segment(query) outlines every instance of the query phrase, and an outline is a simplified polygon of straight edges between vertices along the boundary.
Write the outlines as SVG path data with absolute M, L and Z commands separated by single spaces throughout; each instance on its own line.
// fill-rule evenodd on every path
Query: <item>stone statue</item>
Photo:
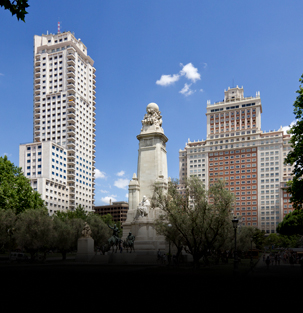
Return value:
M 131 253 L 133 249 L 135 252 L 134 245 L 135 237 L 130 231 L 129 234 L 126 239 L 123 243 L 124 248 L 128 251 L 128 249 L 130 249 L 130 253 Z
M 86 238 L 91 238 L 91 232 L 92 234 L 90 227 L 86 221 L 84 224 L 84 226 L 82 232 L 83 237 Z
M 161 127 L 162 125 L 162 119 L 161 112 L 156 108 L 148 108 L 147 110 L 147 114 L 144 115 L 144 119 L 142 121 L 142 125 L 155 125 Z
M 112 226 L 111 228 L 111 226 L 107 224 L 109 228 L 113 230 L 113 233 L 111 238 L 113 238 L 117 240 L 121 239 L 118 237 L 119 230 L 117 226 L 116 225 L 115 223 L 113 228 Z
M 139 204 L 138 208 L 137 209 L 137 216 L 139 216 L 143 217 L 148 215 L 149 211 L 150 203 L 148 199 L 147 199 L 145 195 L 144 195 L 142 200 Z

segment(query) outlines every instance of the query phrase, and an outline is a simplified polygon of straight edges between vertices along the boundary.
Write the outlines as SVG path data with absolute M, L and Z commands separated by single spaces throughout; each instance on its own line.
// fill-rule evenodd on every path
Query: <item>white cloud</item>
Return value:
M 167 86 L 174 83 L 175 82 L 179 80 L 180 76 L 179 74 L 175 74 L 171 75 L 162 75 L 160 79 L 160 80 L 155 81 L 157 82 L 155 83 L 162 86 Z
M 198 90 L 201 92 L 204 92 L 204 90 L 202 89 Z
M 111 199 L 111 202 L 115 202 L 117 201 L 116 197 L 118 196 L 116 195 L 112 195 L 104 197 L 103 198 L 102 196 L 101 201 L 108 204 L 110 203 L 110 201 Z
M 207 63 L 203 63 L 203 67 L 206 68 L 207 67 Z
M 100 190 L 101 193 L 108 193 L 108 191 L 104 190 Z
M 129 197 L 128 193 L 124 196 L 127 198 Z
M 120 178 L 114 182 L 114 186 L 116 186 L 118 188 L 122 189 L 126 189 L 129 183 L 129 180 L 128 179 L 124 179 Z
M 198 69 L 193 66 L 192 63 L 189 63 L 184 66 L 183 65 L 182 63 L 179 65 L 183 66 L 182 70 L 180 72 L 181 75 L 186 75 L 184 76 L 190 80 L 195 83 L 196 81 L 201 79 L 201 75 L 198 73 Z
M 289 126 L 283 126 L 282 129 L 284 132 L 285 135 L 289 129 L 296 124 L 296 123 L 295 119 L 294 122 L 293 120 Z
M 193 84 L 189 84 L 185 83 L 184 87 L 178 92 L 186 96 L 188 96 L 194 93 L 195 91 L 190 89 L 190 86 Z
M 119 176 L 123 176 L 125 173 L 123 170 L 119 172 L 115 175 Z
M 5 154 L 3 155 L 8 157 L 12 156 L 12 154 L 4 153 Z
M 106 174 L 105 173 L 100 171 L 99 169 L 95 169 L 95 177 L 96 179 L 101 178 L 101 179 L 106 178 Z
M 0 73 L 0 76 L 4 76 L 4 74 L 2 73 Z

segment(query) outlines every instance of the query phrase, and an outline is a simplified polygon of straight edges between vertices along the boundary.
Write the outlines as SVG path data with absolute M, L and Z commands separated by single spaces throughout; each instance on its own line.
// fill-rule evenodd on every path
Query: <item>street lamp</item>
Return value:
M 235 216 L 232 221 L 233 226 L 235 235 L 235 243 L 234 260 L 234 275 L 236 275 L 238 270 L 238 265 L 237 250 L 236 241 L 236 237 L 238 222 L 239 221 Z
M 168 257 L 169 265 L 171 265 L 171 241 L 169 237 L 169 256 Z M 172 225 L 170 224 L 168 224 L 169 229 L 171 229 Z

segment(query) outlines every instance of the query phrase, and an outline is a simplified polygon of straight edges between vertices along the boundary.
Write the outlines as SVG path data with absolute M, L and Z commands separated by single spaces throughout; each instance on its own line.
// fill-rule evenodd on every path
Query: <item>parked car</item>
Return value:
M 19 262 L 21 261 L 25 261 L 29 259 L 27 255 L 25 253 L 17 252 L 11 252 L 9 258 L 9 259 L 11 262 L 15 261 Z

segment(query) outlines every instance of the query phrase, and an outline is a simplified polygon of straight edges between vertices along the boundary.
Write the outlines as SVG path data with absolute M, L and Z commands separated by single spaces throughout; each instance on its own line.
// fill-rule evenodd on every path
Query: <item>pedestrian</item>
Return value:
M 165 265 L 166 263 L 166 254 L 164 253 L 162 257 L 163 264 Z
M 157 256 L 157 260 L 160 264 L 162 260 L 162 255 L 160 249 L 158 249 Z
M 270 259 L 269 255 L 268 255 L 265 262 L 266 262 L 267 268 L 268 271 L 270 263 Z

